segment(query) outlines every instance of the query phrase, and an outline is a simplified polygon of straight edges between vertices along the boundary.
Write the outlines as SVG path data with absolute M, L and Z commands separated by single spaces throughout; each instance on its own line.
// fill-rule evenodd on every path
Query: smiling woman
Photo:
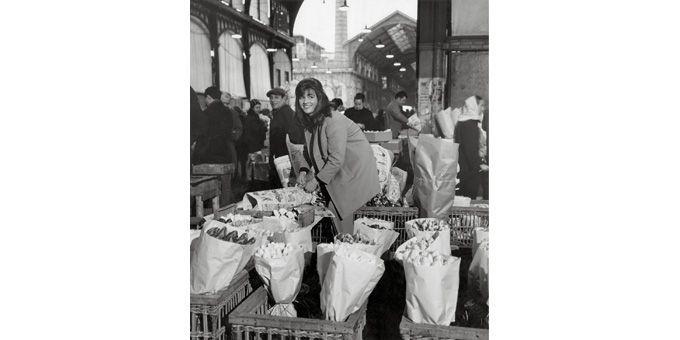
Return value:
M 356 124 L 340 113 L 331 111 L 328 98 L 320 82 L 312 77 L 299 82 L 295 90 L 296 102 L 296 116 L 305 128 L 304 158 L 299 161 L 300 175 L 298 181 L 308 193 L 319 189 L 329 202 L 329 208 L 337 215 L 336 224 L 340 232 L 353 233 L 353 213 L 380 192 L 376 162 L 371 148 L 364 134 Z

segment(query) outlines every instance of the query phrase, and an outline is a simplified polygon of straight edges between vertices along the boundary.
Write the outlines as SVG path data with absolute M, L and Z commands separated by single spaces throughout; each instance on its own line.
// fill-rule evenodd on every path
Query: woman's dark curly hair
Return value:
M 307 78 L 300 81 L 296 87 L 295 92 L 295 96 L 296 118 L 308 131 L 312 131 L 315 127 L 320 126 L 325 118 L 331 116 L 331 112 L 328 97 L 324 91 L 321 83 L 316 78 Z M 314 112 L 310 115 L 306 114 L 302 109 L 299 101 L 306 90 L 313 90 L 317 97 L 318 103 Z

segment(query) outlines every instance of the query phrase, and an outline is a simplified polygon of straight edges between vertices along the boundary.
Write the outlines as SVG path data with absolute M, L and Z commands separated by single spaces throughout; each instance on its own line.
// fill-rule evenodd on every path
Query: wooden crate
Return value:
M 427 339 L 446 340 L 489 340 L 488 329 L 483 329 L 464 327 L 446 326 L 423 324 L 418 324 L 414 323 L 403 315 L 400 324 L 400 334 L 404 340 L 416 339 L 421 340 Z
M 369 142 L 386 142 L 391 140 L 392 138 L 392 131 L 390 130 L 386 130 L 384 131 L 374 132 L 364 131 L 364 133 L 366 137 Z
M 489 227 L 489 208 L 471 206 L 467 207 L 452 206 L 449 216 L 449 221 L 451 225 L 451 244 L 452 248 L 455 246 L 461 248 L 471 248 L 472 244 L 472 234 L 475 227 Z M 470 204 L 488 204 L 488 201 L 474 201 Z
M 405 230 L 405 222 L 413 219 L 418 218 L 418 207 L 372 207 L 364 206 L 354 212 L 354 220 L 362 217 L 373 218 L 389 221 L 394 223 L 394 230 L 400 234 L 397 239 L 387 252 L 394 253 L 398 247 L 408 239 Z
M 272 306 L 269 301 L 265 287 L 260 287 L 229 315 L 229 321 L 231 325 L 232 339 L 291 339 L 320 339 L 325 340 L 329 339 L 358 340 L 362 339 L 362 334 L 366 321 L 366 302 L 357 312 L 353 313 L 343 322 L 337 322 L 325 320 L 273 316 L 266 314 Z
M 248 297 L 253 290 L 253 285 L 250 280 L 248 271 L 243 270 L 233 278 L 231 284 L 227 287 L 213 294 L 191 294 L 190 299 L 190 339 L 195 340 L 212 340 L 216 339 L 223 340 L 227 339 L 230 329 L 228 322 L 228 314 L 240 303 Z

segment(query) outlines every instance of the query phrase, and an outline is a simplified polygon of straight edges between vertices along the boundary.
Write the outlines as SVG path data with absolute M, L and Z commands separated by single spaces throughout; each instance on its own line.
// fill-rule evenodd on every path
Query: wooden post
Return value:
M 212 209 L 213 213 L 214 213 L 219 210 L 220 206 L 220 195 L 216 195 L 218 196 L 213 197 L 211 201 L 212 201 Z
M 198 195 L 196 197 L 195 195 L 196 214 L 197 217 L 201 218 L 204 216 L 203 201 L 202 196 Z

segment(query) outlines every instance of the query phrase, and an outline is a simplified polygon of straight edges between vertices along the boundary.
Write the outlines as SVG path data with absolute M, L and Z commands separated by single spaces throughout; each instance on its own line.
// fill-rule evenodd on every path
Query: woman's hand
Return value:
M 312 178 L 311 180 L 307 181 L 307 182 L 304 186 L 304 190 L 309 193 L 313 192 L 318 189 L 319 185 L 317 180 L 315 179 L 317 178 Z
M 297 185 L 303 187 L 305 187 L 304 186 L 306 182 L 307 172 L 305 171 L 300 171 L 297 178 Z
M 489 171 L 489 166 L 485 164 L 480 164 L 480 172 L 485 172 Z

